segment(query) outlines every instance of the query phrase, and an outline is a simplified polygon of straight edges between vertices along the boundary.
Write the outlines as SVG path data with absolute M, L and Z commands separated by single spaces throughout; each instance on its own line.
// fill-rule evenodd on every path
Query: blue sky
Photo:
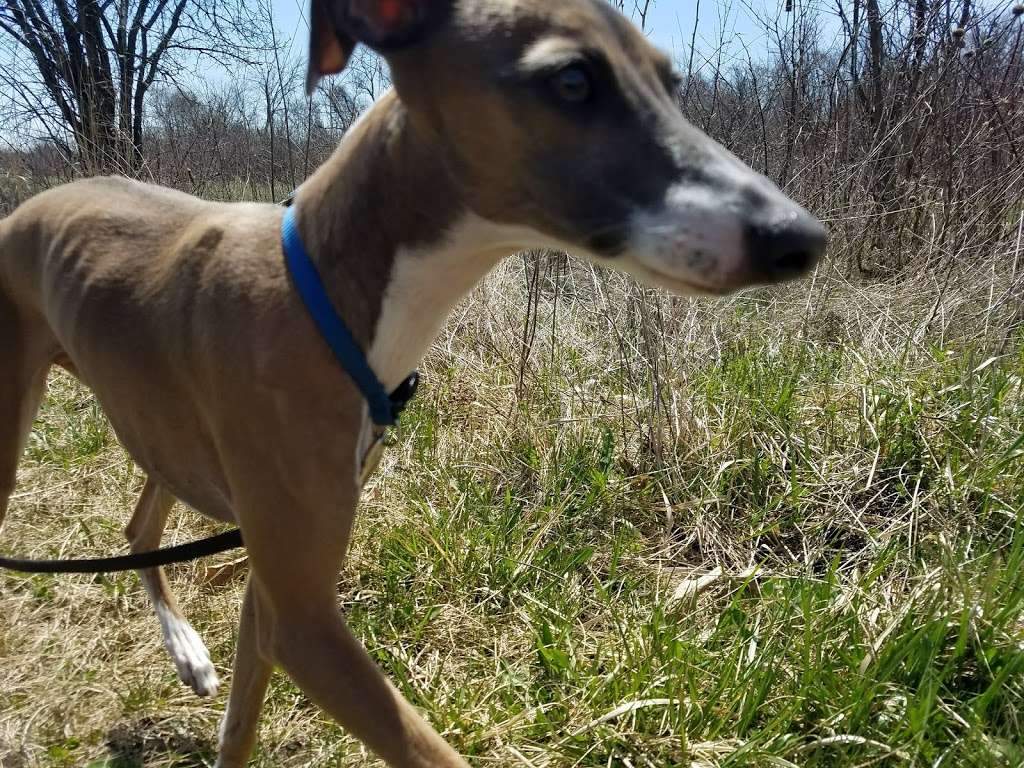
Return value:
M 749 0 L 745 2 L 721 2 L 717 0 L 702 0 L 697 28 L 697 52 L 709 54 L 717 49 L 719 39 L 725 40 L 727 56 L 744 56 L 743 48 L 748 47 L 756 59 L 765 47 L 764 32 L 754 16 L 776 17 L 784 12 L 781 0 Z M 655 44 L 672 54 L 679 61 L 685 64 L 697 9 L 694 0 L 654 0 L 648 16 L 647 33 Z M 297 48 L 292 52 L 298 55 L 305 43 L 308 30 L 305 19 L 309 0 L 271 0 L 276 22 L 284 40 L 290 39 Z

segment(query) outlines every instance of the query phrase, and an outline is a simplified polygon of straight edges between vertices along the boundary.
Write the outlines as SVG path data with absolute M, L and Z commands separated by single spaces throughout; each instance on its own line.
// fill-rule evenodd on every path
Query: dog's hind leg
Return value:
M 0 290 L 0 524 L 2 524 L 15 483 L 17 465 L 29 436 L 33 420 L 40 404 L 45 388 L 51 357 L 49 350 L 52 346 L 48 333 L 41 324 L 33 326 L 20 318 L 12 302 Z
M 137 571 L 152 601 L 161 626 L 165 645 L 175 665 L 181 680 L 201 696 L 213 696 L 216 692 L 219 681 L 205 644 L 181 613 L 173 596 L 162 568 L 157 567 Z M 176 499 L 152 478 L 148 477 L 126 532 L 132 552 L 145 552 L 158 548 L 168 515 Z

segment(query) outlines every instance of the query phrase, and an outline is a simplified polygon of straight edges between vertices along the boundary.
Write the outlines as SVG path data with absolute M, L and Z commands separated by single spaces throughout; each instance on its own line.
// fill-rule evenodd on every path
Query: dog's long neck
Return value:
M 392 91 L 352 128 L 332 157 L 299 190 L 295 202 L 300 233 L 325 282 L 335 306 L 359 342 L 368 350 L 369 362 L 387 389 L 396 386 L 417 364 L 453 307 L 500 259 L 517 249 L 503 227 L 492 225 L 471 214 L 429 136 L 420 134 L 408 120 L 403 106 Z

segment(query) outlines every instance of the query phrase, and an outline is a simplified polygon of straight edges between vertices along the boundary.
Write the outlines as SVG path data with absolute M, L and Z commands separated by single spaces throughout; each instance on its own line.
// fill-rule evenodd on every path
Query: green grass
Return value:
M 1024 424 L 1022 336 L 992 331 L 1002 318 L 919 329 L 932 311 L 935 294 L 878 287 L 872 294 L 832 285 L 828 302 L 802 289 L 715 304 L 663 299 L 612 283 L 591 294 L 585 269 L 553 319 L 551 295 L 542 298 L 538 337 L 520 378 L 521 272 L 516 263 L 475 295 L 425 364 L 427 383 L 366 495 L 351 556 L 339 581 L 339 600 L 354 629 L 390 677 L 460 751 L 480 766 L 1021 766 L 1024 757 Z M 203 703 L 182 690 L 159 646 L 157 625 L 131 575 L 108 578 L 0 576 L 0 652 L 7 675 L 0 685 L 0 765 L 199 766 L 213 754 L 215 725 L 226 696 Z M 116 551 L 139 479 L 86 394 L 64 376 L 55 381 L 27 453 L 22 481 L 4 533 L 4 551 Z M 281 676 L 269 696 L 256 766 L 363 766 L 364 753 Z M 174 587 L 224 674 L 229 668 L 241 579 L 220 589 L 197 585 L 198 565 L 174 570 Z M 951 311 L 975 306 L 987 286 L 966 285 L 944 297 Z M 167 537 L 178 542 L 209 529 L 187 512 Z M 653 317 L 663 330 L 652 344 L 640 329 Z

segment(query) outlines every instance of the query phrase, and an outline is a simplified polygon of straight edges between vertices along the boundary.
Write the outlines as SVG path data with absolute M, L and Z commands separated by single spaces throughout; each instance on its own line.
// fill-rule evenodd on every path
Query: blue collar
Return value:
M 331 303 L 318 272 L 303 244 L 296 224 L 294 207 L 290 205 L 285 212 L 282 224 L 282 241 L 286 264 L 294 284 L 309 314 L 342 367 L 356 384 L 368 403 L 370 415 L 374 423 L 380 427 L 394 426 L 409 400 L 414 396 L 419 380 L 418 373 L 414 372 L 394 392 L 389 395 L 370 366 L 364 353 Z

